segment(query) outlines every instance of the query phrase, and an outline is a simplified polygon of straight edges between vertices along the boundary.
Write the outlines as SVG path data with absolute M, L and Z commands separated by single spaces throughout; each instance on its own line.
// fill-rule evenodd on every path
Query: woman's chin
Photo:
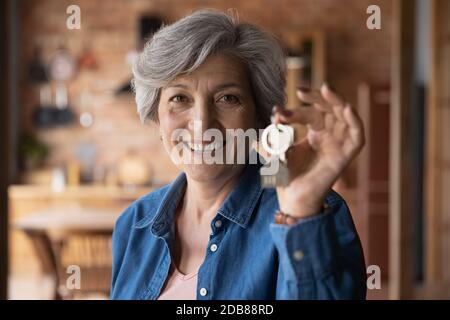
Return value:
M 221 176 L 229 174 L 233 167 L 232 165 L 226 164 L 191 164 L 183 166 L 183 170 L 190 179 L 198 181 L 210 181 L 215 180 Z

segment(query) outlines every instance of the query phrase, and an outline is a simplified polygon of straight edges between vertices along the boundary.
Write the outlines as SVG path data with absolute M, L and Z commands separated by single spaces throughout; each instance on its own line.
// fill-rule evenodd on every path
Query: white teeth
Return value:
M 185 142 L 190 149 L 196 152 L 211 152 L 211 151 L 220 149 L 222 146 L 222 144 L 217 142 L 212 142 L 206 145 L 202 144 L 193 143 L 189 142 Z

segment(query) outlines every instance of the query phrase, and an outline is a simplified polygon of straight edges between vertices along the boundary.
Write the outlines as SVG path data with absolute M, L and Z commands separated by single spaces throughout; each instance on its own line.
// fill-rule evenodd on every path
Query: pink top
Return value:
M 178 269 L 172 263 L 171 267 L 169 277 L 164 287 L 163 288 L 158 300 L 196 300 L 197 282 L 197 278 L 198 270 L 189 274 L 185 275 L 178 271 Z

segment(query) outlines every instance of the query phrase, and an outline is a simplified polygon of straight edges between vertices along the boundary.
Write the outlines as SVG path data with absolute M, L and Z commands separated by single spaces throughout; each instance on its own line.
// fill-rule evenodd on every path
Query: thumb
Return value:
M 262 144 L 260 140 L 253 140 L 252 147 L 263 157 L 265 161 L 269 162 L 271 159 L 271 154 L 266 151 L 262 146 Z

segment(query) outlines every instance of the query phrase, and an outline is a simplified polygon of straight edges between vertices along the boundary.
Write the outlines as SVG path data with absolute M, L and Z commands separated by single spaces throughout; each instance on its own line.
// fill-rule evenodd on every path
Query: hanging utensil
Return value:
M 56 108 L 57 110 L 55 120 L 57 125 L 65 125 L 71 123 L 75 118 L 75 116 L 68 104 L 68 95 L 67 88 L 62 82 L 56 86 L 55 101 Z
M 67 49 L 62 47 L 56 51 L 51 57 L 49 61 L 49 65 L 48 70 L 50 78 L 56 82 L 66 82 L 73 78 L 76 72 L 77 68 L 76 61 Z
M 33 54 L 32 60 L 30 61 L 29 70 L 29 78 L 31 83 L 34 84 L 43 84 L 48 83 L 47 68 L 47 67 L 43 61 L 40 47 L 35 47 Z
M 42 85 L 40 88 L 40 94 L 39 105 L 35 109 L 33 116 L 33 122 L 37 127 L 42 128 L 51 128 L 54 124 L 54 120 L 55 108 L 51 105 L 52 101 L 51 96 L 51 89 L 49 85 Z

